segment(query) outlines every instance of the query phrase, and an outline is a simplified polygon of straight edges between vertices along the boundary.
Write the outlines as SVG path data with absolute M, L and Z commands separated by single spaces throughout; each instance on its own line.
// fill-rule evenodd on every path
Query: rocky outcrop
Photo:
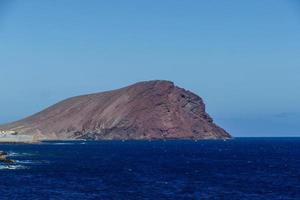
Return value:
M 36 139 L 94 139 L 98 140 L 103 139 L 223 139 L 230 138 L 230 135 L 224 130 L 213 123 L 213 119 L 206 113 L 203 101 L 200 97 L 191 92 L 176 86 L 172 82 L 166 81 L 148 81 L 137 83 L 127 87 L 112 91 L 86 95 L 70 98 L 56 104 L 39 113 L 25 119 L 6 125 L 0 126 L 0 130 L 9 131 L 15 131 L 19 134 L 32 135 Z
M 13 164 L 14 162 L 14 161 L 7 158 L 8 154 L 6 152 L 2 151 L 0 151 L 0 163 L 9 164 Z

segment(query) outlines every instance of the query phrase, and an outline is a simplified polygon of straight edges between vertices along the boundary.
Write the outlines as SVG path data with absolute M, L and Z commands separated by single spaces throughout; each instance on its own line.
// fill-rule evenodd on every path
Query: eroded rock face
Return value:
M 205 111 L 205 105 L 200 97 L 190 92 L 176 86 L 172 82 L 166 81 L 148 81 L 137 83 L 127 87 L 112 91 L 75 97 L 60 102 L 39 113 L 20 121 L 15 122 L 4 126 L 0 126 L 0 130 L 14 130 L 21 134 L 34 135 L 36 139 L 225 139 L 231 137 L 226 131 L 214 124 L 212 119 Z

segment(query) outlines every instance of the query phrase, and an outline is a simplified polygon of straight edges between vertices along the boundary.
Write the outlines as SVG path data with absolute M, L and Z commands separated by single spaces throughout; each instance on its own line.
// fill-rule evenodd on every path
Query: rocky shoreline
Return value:
M 0 133 L 0 143 L 30 143 L 34 142 L 34 140 L 33 136 L 28 135 L 24 135 L 16 133 L 12 134 L 13 133 L 3 133 L 3 130 L 1 135 Z

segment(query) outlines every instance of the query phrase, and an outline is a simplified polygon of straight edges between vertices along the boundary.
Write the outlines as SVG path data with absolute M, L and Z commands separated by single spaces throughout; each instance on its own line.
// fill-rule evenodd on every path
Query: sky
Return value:
M 163 79 L 173 81 L 177 85 L 192 91 L 204 99 L 208 112 L 215 121 L 235 137 L 280 136 L 300 136 L 300 0 L 253 0 L 249 1 L 231 0 L 226 1 L 210 0 L 154 0 L 150 1 L 130 0 L 112 0 L 108 1 L 96 0 L 54 0 L 50 1 L 30 0 L 0 0 L 0 124 L 23 118 L 68 97 L 84 94 L 104 91 L 119 88 L 139 81 Z

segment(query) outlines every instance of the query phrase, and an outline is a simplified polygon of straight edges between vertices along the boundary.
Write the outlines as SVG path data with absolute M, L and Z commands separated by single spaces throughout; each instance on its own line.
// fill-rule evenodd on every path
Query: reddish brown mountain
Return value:
M 221 128 L 214 124 L 212 119 L 205 111 L 205 106 L 201 98 L 193 93 L 176 86 L 171 82 L 167 81 L 148 81 L 137 83 L 127 87 L 112 91 L 75 97 L 67 99 L 52 106 L 34 115 L 19 121 L 9 124 L 0 126 L 0 130 L 13 130 L 18 132 L 18 134 L 34 135 L 35 139 L 217 139 L 230 138 L 229 134 Z

